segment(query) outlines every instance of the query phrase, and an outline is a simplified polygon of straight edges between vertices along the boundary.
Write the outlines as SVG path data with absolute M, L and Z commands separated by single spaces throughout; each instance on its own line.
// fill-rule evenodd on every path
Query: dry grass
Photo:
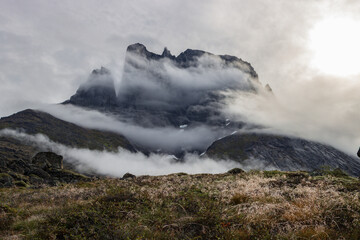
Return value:
M 0 229 L 0 238 L 11 239 L 57 238 L 80 239 L 87 238 L 116 239 L 192 239 L 197 237 L 203 239 L 360 239 L 360 180 L 346 176 L 337 177 L 330 175 L 312 177 L 305 173 L 248 172 L 235 175 L 227 174 L 212 175 L 208 174 L 195 175 L 177 174 L 156 177 L 144 176 L 129 180 L 111 179 L 99 180 L 92 182 L 37 189 L 2 189 L 0 193 L 0 220 L 4 227 Z

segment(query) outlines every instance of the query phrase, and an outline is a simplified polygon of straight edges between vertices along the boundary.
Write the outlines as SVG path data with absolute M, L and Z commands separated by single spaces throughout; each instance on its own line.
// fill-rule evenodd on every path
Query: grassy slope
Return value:
M 206 239 L 360 239 L 360 181 L 336 171 L 320 176 L 311 176 L 303 172 L 266 172 L 252 171 L 235 175 L 227 174 L 212 175 L 208 174 L 197 175 L 177 174 L 156 177 L 146 176 L 126 180 L 109 179 L 37 189 L 15 188 L 0 190 L 0 238 L 51 239 Z
M 83 128 L 71 123 L 63 121 L 52 116 L 52 115 L 42 112 L 28 109 L 6 117 L 0 119 L 0 129 L 6 128 L 17 129 L 24 129 L 29 134 L 33 134 L 40 133 L 44 134 L 54 141 L 69 146 L 74 147 L 96 149 L 101 150 L 105 149 L 110 150 L 116 150 L 119 146 L 129 150 L 134 151 L 134 149 L 127 139 L 119 134 Z

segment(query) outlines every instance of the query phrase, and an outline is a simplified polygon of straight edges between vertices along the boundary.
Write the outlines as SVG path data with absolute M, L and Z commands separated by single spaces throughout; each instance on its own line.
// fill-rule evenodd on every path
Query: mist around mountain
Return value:
M 319 239 L 359 239 L 359 190 L 360 162 L 354 157 L 326 143 L 303 137 L 295 131 L 279 131 L 257 120 L 247 111 L 252 105 L 231 111 L 243 99 L 242 105 L 252 102 L 246 100 L 260 98 L 271 103 L 276 102 L 276 92 L 268 85 L 263 86 L 252 66 L 239 58 L 226 55 L 216 55 L 199 50 L 187 50 L 177 56 L 172 55 L 166 47 L 161 55 L 150 52 L 141 43 L 128 46 L 121 84 L 116 84 L 110 69 L 103 67 L 93 70 L 88 78 L 69 99 L 60 104 L 45 106 L 37 110 L 28 109 L 0 119 L 0 238 L 11 239 L 186 239 L 306 239 L 315 237 Z
M 352 175 L 360 175 L 360 164 L 358 160 L 326 144 L 284 133 L 279 134 L 269 131 L 268 126 L 249 121 L 246 115 L 233 114 L 228 111 L 229 104 L 236 95 L 260 96 L 271 101 L 277 97 L 269 85 L 263 86 L 251 64 L 235 56 L 223 55 L 216 55 L 200 50 L 187 49 L 175 57 L 166 47 L 162 54 L 151 53 L 143 44 L 128 45 L 121 83 L 117 85 L 110 69 L 103 67 L 92 71 L 87 80 L 81 84 L 75 94 L 61 104 L 44 107 L 38 111 L 26 110 L 0 120 L 1 135 L 5 139 L 14 138 L 23 144 L 35 147 L 31 154 L 27 154 L 24 158 L 30 160 L 37 150 L 53 151 L 64 156 L 64 162 L 70 163 L 71 169 L 87 173 L 115 176 L 120 176 L 129 171 L 137 175 L 146 174 L 163 174 L 180 171 L 195 173 L 207 172 L 218 173 L 234 167 L 239 167 L 246 170 L 255 169 L 303 170 L 313 171 L 326 166 L 334 169 L 339 168 Z
M 232 115 L 228 110 L 233 98 L 237 99 L 237 95 L 259 96 L 273 102 L 276 96 L 268 84 L 264 86 L 260 82 L 257 74 L 251 64 L 233 56 L 225 55 L 216 55 L 200 50 L 188 49 L 177 56 L 172 55 L 166 47 L 161 55 L 151 52 L 143 45 L 138 43 L 128 46 L 121 83 L 115 88 L 114 79 L 110 71 L 103 67 L 92 72 L 87 82 L 84 82 L 70 99 L 64 102 L 65 105 L 71 105 L 99 111 L 122 123 L 113 125 L 112 130 L 124 134 L 139 150 L 148 154 L 154 152 L 174 155 L 178 158 L 184 157 L 186 153 L 204 154 L 211 150 L 209 155 L 218 159 L 230 159 L 245 165 L 287 170 L 313 170 L 325 165 L 334 168 L 341 168 L 352 174 L 360 174 L 359 162 L 353 157 L 315 140 L 309 141 L 295 136 L 292 132 L 277 134 L 268 130 L 268 127 L 249 121 L 245 112 L 242 118 L 241 110 Z M 253 139 L 252 144 L 243 147 L 241 142 L 249 136 L 244 132 L 256 132 L 261 137 Z M 102 127 L 95 124 L 89 123 L 88 127 Z M 240 138 L 235 144 L 229 139 Z M 220 149 L 216 146 L 220 144 L 225 147 Z M 241 154 L 245 151 L 253 154 Z M 259 141 L 266 138 L 266 142 Z M 67 120 L 72 121 L 71 117 Z

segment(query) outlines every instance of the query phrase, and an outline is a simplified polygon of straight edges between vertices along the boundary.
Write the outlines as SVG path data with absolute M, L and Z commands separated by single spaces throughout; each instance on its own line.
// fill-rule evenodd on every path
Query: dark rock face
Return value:
M 227 172 L 227 173 L 235 175 L 238 174 L 246 172 L 245 171 L 239 168 L 234 168 L 230 170 Z
M 125 173 L 123 177 L 122 178 L 122 179 L 126 179 L 131 178 L 131 179 L 136 178 L 136 176 L 130 173 Z
M 63 169 L 63 157 L 52 152 L 39 152 L 32 158 L 31 163 L 35 165 L 36 165 L 42 169 Z
M 260 134 L 250 134 L 237 134 L 226 137 L 215 142 L 209 147 L 206 153 L 208 156 L 220 159 L 230 159 L 236 161 L 253 168 L 274 168 L 287 171 L 299 170 L 312 171 L 320 168 L 326 166 L 333 168 L 338 168 L 352 175 L 360 176 L 360 162 L 356 159 L 330 146 L 314 142 L 296 138 L 291 138 L 283 136 Z
M 115 107 L 117 106 L 117 101 L 116 94 L 114 86 L 114 82 L 109 70 L 101 66 L 101 69 L 97 69 L 93 70 L 93 71 L 89 77 L 88 81 L 80 86 L 75 95 L 74 95 L 68 100 L 63 103 L 65 104 L 72 104 L 87 107 L 105 108 L 104 109 Z
M 357 155 L 360 159 L 360 147 L 357 153 Z

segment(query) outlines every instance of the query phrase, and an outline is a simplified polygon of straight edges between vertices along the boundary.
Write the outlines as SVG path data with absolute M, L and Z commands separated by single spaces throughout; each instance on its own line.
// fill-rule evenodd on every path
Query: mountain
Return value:
M 108 69 L 101 67 L 100 69 L 96 69 L 92 71 L 91 75 L 89 76 L 88 81 L 81 85 L 75 94 L 68 100 L 63 103 L 68 104 L 70 103 L 78 106 L 95 108 L 104 109 L 112 108 L 117 106 L 117 101 L 116 94 L 114 86 L 114 81 Z
M 200 50 L 187 49 L 175 58 L 166 47 L 161 55 L 150 52 L 144 45 L 137 43 L 127 47 L 123 74 L 120 86 L 116 91 L 113 82 L 113 78 L 109 70 L 103 68 L 93 71 L 87 82 L 80 86 L 75 95 L 63 103 L 115 113 L 125 120 L 147 127 L 162 127 L 167 126 L 178 127 L 182 125 L 194 126 L 200 124 L 205 124 L 215 126 L 225 121 L 219 110 L 221 102 L 224 98 L 223 91 L 230 90 L 239 90 L 256 92 L 262 87 L 258 79 L 258 75 L 250 64 L 234 56 L 224 55 L 216 55 Z M 182 81 L 186 76 L 187 82 Z M 118 93 L 116 98 L 114 92 Z
M 272 168 L 287 171 L 301 170 L 308 171 L 313 171 L 322 167 L 326 166 L 334 169 L 339 168 L 352 175 L 360 176 L 360 162 L 356 159 L 328 145 L 302 139 L 276 135 L 252 133 L 243 133 L 241 134 L 234 134 L 216 141 L 207 149 L 206 154 L 210 157 L 218 159 L 230 159 L 248 166 L 254 166 L 260 164 L 265 168 Z
M 0 119 L 0 129 L 8 128 L 21 130 L 29 134 L 43 133 L 53 141 L 72 147 L 114 151 L 121 147 L 133 152 L 137 149 L 146 154 L 153 152 L 168 154 L 181 158 L 188 152 L 195 153 L 206 152 L 206 155 L 216 159 L 227 159 L 239 162 L 248 167 L 274 168 L 284 170 L 303 170 L 312 171 L 325 166 L 342 169 L 352 175 L 360 175 L 360 164 L 358 160 L 328 145 L 302 139 L 258 133 L 232 134 L 240 129 L 249 131 L 263 128 L 248 122 L 230 120 L 222 111 L 226 91 L 239 91 L 253 94 L 272 93 L 270 85 L 263 87 L 258 79 L 258 75 L 250 64 L 236 57 L 227 55 L 216 55 L 200 50 L 188 49 L 175 57 L 166 47 L 161 55 L 148 51 L 144 45 L 138 43 L 128 46 L 126 55 L 122 79 L 119 89 L 115 89 L 114 78 L 109 70 L 103 67 L 93 70 L 87 81 L 82 84 L 73 96 L 62 104 L 69 104 L 110 113 L 124 123 L 125 128 L 130 123 L 135 134 L 128 133 L 124 136 L 114 133 L 83 128 L 71 123 L 56 118 L 44 112 L 27 110 Z M 22 174 L 20 170 L 14 170 L 26 165 L 37 152 L 45 150 L 30 144 L 5 137 L 0 137 L 0 164 L 5 172 L 11 170 Z M 144 138 L 141 132 L 151 130 L 154 137 L 163 139 L 150 139 L 149 131 Z M 198 134 L 196 143 L 190 139 Z M 13 169 L 9 169 L 9 163 L 14 165 Z M 171 142 L 176 142 L 176 146 Z
M 115 151 L 119 146 L 130 151 L 135 152 L 135 150 L 131 143 L 123 136 L 115 133 L 90 129 L 83 128 L 71 123 L 56 118 L 49 114 L 44 112 L 28 109 L 0 119 L 0 129 L 10 128 L 13 129 L 18 129 L 24 131 L 28 134 L 35 134 L 40 133 L 45 135 L 50 138 L 50 140 L 72 147 L 93 149 L 100 150 L 106 150 Z
M 211 129 L 213 135 L 209 139 L 206 147 L 198 148 L 180 145 L 176 150 L 165 149 L 161 146 L 153 148 L 137 140 L 133 140 L 134 144 L 144 152 L 161 152 L 181 157 L 187 152 L 206 152 L 208 156 L 229 159 L 243 163 L 253 164 L 252 159 L 256 159 L 261 165 L 286 170 L 314 170 L 322 166 L 338 167 L 354 175 L 360 175 L 359 161 L 330 146 L 302 139 L 263 134 L 230 134 L 240 129 L 253 129 L 263 128 L 248 122 L 236 121 L 223 114 L 222 110 L 225 97 L 224 92 L 231 91 L 237 91 L 258 94 L 266 92 L 273 94 L 271 87 L 267 84 L 263 87 L 258 79 L 258 75 L 250 63 L 234 56 L 226 55 L 215 55 L 206 51 L 189 49 L 174 57 L 166 47 L 161 55 L 148 51 L 144 45 L 137 43 L 127 47 L 122 79 L 119 88 L 115 90 L 113 78 L 110 71 L 104 68 L 93 71 L 89 78 L 65 104 L 70 104 L 111 113 L 123 121 L 143 127 L 148 128 L 170 127 L 179 128 L 183 131 L 191 132 L 196 126 L 204 126 Z

